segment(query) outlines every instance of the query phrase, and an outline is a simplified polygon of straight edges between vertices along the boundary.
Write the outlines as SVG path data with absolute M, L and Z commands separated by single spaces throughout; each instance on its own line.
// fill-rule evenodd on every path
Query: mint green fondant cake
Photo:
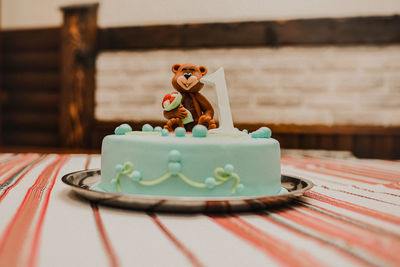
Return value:
M 120 129 L 116 133 L 105 137 L 102 145 L 101 182 L 96 185 L 96 189 L 110 192 L 132 194 L 193 197 L 262 196 L 273 195 L 281 193 L 280 155 L 280 147 L 278 141 L 271 138 L 269 129 L 264 127 L 251 134 L 240 132 L 228 135 L 207 133 L 205 128 L 195 126 L 192 133 L 181 134 L 169 133 L 165 131 L 133 131 L 127 132 Z
M 246 130 L 240 131 L 234 127 L 231 113 L 223 68 L 207 76 L 207 67 L 187 63 L 185 64 L 174 64 L 171 69 L 174 74 L 172 85 L 176 91 L 164 96 L 162 102 L 164 118 L 168 119 L 162 130 L 160 126 L 154 128 L 149 124 L 144 124 L 141 131 L 135 131 L 127 124 L 123 124 L 115 129 L 115 135 L 105 136 L 102 146 L 101 181 L 93 188 L 107 192 L 162 196 L 195 197 L 210 197 L 265 196 L 274 195 L 286 192 L 281 186 L 280 163 L 280 147 L 278 141 L 271 138 L 271 129 L 263 127 L 251 133 Z M 219 129 L 213 119 L 214 109 L 205 96 L 199 93 L 205 83 L 216 88 L 219 114 Z

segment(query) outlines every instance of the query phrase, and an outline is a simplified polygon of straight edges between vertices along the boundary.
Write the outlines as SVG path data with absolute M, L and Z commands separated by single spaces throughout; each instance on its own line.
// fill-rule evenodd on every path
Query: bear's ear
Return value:
M 181 65 L 179 64 L 174 64 L 172 67 L 172 72 L 175 73 L 178 71 Z
M 199 66 L 199 69 L 201 73 L 203 76 L 206 75 L 208 71 L 206 67 L 204 66 Z

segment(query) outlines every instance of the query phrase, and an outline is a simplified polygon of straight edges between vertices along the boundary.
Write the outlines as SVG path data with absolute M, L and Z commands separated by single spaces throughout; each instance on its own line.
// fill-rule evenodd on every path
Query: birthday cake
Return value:
M 280 167 L 280 149 L 279 142 L 272 138 L 270 128 L 263 127 L 249 134 L 246 130 L 240 131 L 233 126 L 222 69 L 213 74 L 206 76 L 207 71 L 205 67 L 192 64 L 175 65 L 171 68 L 175 75 L 171 82 L 177 91 L 166 95 L 162 101 L 164 116 L 168 120 L 164 127 L 154 127 L 148 124 L 144 125 L 141 130 L 133 131 L 129 124 L 123 124 L 115 129 L 115 134 L 103 138 L 101 164 L 101 181 L 95 186 L 97 190 L 119 193 L 166 196 L 200 197 L 261 196 L 273 195 L 282 193 Z M 213 119 L 214 111 L 207 99 L 199 92 L 205 83 L 225 87 L 225 89 L 217 93 L 219 105 L 220 116 L 219 129 Z M 223 85 L 218 79 L 222 71 Z

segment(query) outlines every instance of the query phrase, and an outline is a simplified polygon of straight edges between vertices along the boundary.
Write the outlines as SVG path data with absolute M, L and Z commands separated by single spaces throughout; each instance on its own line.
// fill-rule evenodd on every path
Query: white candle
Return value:
M 224 69 L 221 67 L 215 72 L 209 75 L 203 77 L 200 81 L 205 84 L 210 85 L 215 87 L 217 96 L 218 106 L 220 118 L 219 119 L 219 128 L 212 130 L 212 132 L 216 132 L 231 133 L 237 132 L 237 129 L 235 129 L 233 123 L 228 94 L 224 72 Z

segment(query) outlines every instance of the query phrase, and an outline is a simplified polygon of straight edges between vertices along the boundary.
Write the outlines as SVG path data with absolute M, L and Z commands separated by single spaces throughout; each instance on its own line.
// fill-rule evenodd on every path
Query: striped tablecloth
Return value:
M 282 158 L 283 173 L 307 178 L 315 183 L 315 187 L 292 204 L 256 213 L 215 215 L 200 214 L 190 215 L 156 214 L 98 206 L 77 198 L 67 186 L 61 182 L 61 177 L 66 173 L 89 168 L 99 168 L 101 159 L 98 155 L 16 154 L 0 154 L 0 266 L 276 266 L 400 266 L 400 163 L 396 161 L 349 159 L 330 159 L 318 157 L 299 157 L 289 156 Z

